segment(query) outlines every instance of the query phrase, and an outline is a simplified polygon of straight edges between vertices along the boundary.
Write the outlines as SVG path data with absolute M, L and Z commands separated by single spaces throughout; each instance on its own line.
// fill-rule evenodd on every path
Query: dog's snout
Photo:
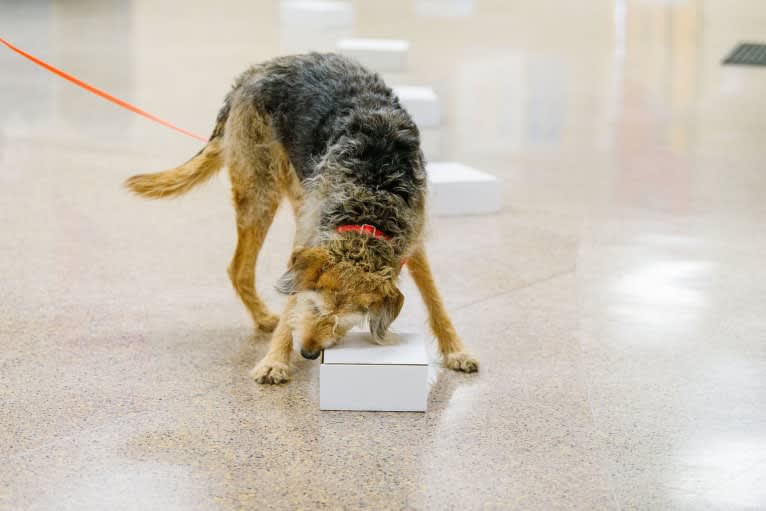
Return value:
M 301 349 L 301 354 L 304 358 L 313 360 L 314 359 L 318 358 L 320 354 L 319 350 L 314 351 L 310 351 L 305 349 Z

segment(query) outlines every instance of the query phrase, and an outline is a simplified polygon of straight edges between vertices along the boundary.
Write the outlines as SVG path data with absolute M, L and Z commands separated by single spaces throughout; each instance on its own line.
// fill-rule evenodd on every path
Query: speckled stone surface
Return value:
M 0 50 L 0 510 L 453 509 L 457 510 L 766 509 L 766 272 L 766 179 L 763 135 L 766 131 L 766 73 L 718 64 L 737 40 L 759 39 L 766 29 L 766 14 L 759 0 L 582 2 L 458 1 L 397 0 L 393 2 L 355 2 L 354 36 L 400 38 L 411 41 L 410 72 L 386 77 L 392 82 L 431 85 L 440 95 L 445 121 L 438 133 L 424 133 L 442 159 L 462 162 L 499 176 L 506 208 L 498 215 L 430 220 L 429 243 L 433 266 L 456 326 L 482 363 L 479 375 L 440 372 L 425 413 L 319 412 L 317 362 L 296 359 L 291 383 L 281 387 L 258 386 L 246 374 L 266 350 L 268 336 L 256 335 L 225 274 L 236 240 L 226 174 L 176 201 L 147 203 L 125 194 L 119 184 L 135 172 L 163 169 L 184 161 L 199 149 L 198 143 L 115 108 Z M 232 78 L 249 64 L 284 52 L 333 42 L 347 33 L 279 25 L 279 2 L 178 3 L 137 0 L 129 2 L 18 2 L 2 5 L 0 35 L 70 72 L 196 132 L 207 133 Z M 276 310 L 284 301 L 271 287 L 284 268 L 292 238 L 292 218 L 281 210 L 258 263 L 259 290 Z M 425 313 L 410 278 L 404 276 L 405 309 L 395 325 L 402 330 L 425 329 Z

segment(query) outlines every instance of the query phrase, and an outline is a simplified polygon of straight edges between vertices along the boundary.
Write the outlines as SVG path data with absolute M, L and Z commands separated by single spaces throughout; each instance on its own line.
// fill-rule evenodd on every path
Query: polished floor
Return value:
M 186 128 L 207 134 L 232 77 L 249 64 L 281 53 L 328 47 L 341 35 L 410 39 L 410 72 L 385 76 L 393 84 L 432 84 L 442 99 L 444 126 L 426 133 L 431 159 L 459 160 L 500 177 L 505 207 L 500 215 L 431 219 L 429 249 L 456 327 L 483 365 L 477 376 L 441 372 L 431 394 L 428 413 L 319 412 L 317 362 L 296 359 L 292 382 L 276 387 L 256 385 L 246 373 L 265 352 L 267 338 L 254 337 L 249 319 L 231 289 L 225 271 L 236 238 L 225 173 L 178 201 L 145 202 L 123 192 L 120 181 L 138 171 L 159 170 L 187 160 L 200 143 L 125 112 L 56 78 L 0 46 L 0 509 L 46 510 L 369 509 L 553 509 L 730 510 L 766 508 L 766 68 L 720 67 L 720 61 L 737 42 L 764 39 L 766 11 L 761 0 L 621 0 L 607 1 L 437 0 L 355 1 L 353 27 L 304 27 L 280 18 L 279 2 L 31 1 L 0 2 L 0 35 L 55 64 Z M 283 301 L 271 288 L 286 263 L 293 219 L 283 210 L 258 263 L 261 291 L 276 308 Z M 397 329 L 425 329 L 423 309 L 408 277 L 403 278 L 407 301 Z

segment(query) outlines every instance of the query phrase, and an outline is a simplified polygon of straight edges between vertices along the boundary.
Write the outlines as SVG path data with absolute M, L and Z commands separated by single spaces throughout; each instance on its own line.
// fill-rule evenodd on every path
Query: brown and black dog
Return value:
M 432 277 L 422 239 L 427 181 L 417 126 L 382 79 L 353 61 L 336 54 L 311 54 L 277 58 L 250 68 L 237 79 L 220 112 L 212 135 L 205 148 L 187 163 L 165 172 L 130 177 L 125 185 L 136 194 L 152 198 L 173 197 L 184 193 L 227 166 L 230 172 L 239 240 L 228 271 L 234 287 L 259 328 L 274 332 L 269 351 L 251 372 L 258 383 L 287 382 L 294 335 L 304 357 L 314 359 L 366 316 L 374 339 L 382 340 L 405 300 L 396 283 L 405 262 L 427 306 L 430 323 L 447 367 L 471 373 L 478 369 L 478 361 L 466 352 L 446 312 Z M 255 261 L 277 208 L 285 195 L 291 203 L 297 220 L 295 244 L 287 272 L 278 280 L 277 289 L 289 295 L 285 310 L 278 319 L 258 297 L 255 286 Z

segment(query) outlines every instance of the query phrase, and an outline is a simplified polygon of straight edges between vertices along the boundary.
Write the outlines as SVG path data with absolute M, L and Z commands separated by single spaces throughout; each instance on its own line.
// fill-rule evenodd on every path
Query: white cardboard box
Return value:
M 468 16 L 473 12 L 475 0 L 415 0 L 415 14 L 418 16 L 427 17 L 450 18 Z
M 385 72 L 393 72 L 406 70 L 407 64 L 407 59 L 409 48 L 409 42 L 405 40 L 348 38 L 337 41 L 336 48 L 339 53 L 355 59 L 365 66 L 376 71 Z
M 410 114 L 418 127 L 434 127 L 439 125 L 441 121 L 438 98 L 433 88 L 422 86 L 404 86 L 393 86 L 393 90 L 399 99 L 401 104 Z
M 283 0 L 280 5 L 280 17 L 283 24 L 307 26 L 314 28 L 320 28 L 347 27 L 353 25 L 354 18 L 353 13 L 353 7 L 350 2 L 333 0 Z
M 429 206 L 432 214 L 444 216 L 494 213 L 501 209 L 501 191 L 496 177 L 468 166 L 455 162 L 436 162 L 427 164 L 427 171 L 430 189 Z
M 373 342 L 369 333 L 352 331 L 339 344 L 323 352 L 320 367 L 320 410 L 409 411 L 426 411 L 429 388 L 429 369 L 424 336 L 418 333 L 394 334 L 398 339 L 398 344 L 378 345 Z

